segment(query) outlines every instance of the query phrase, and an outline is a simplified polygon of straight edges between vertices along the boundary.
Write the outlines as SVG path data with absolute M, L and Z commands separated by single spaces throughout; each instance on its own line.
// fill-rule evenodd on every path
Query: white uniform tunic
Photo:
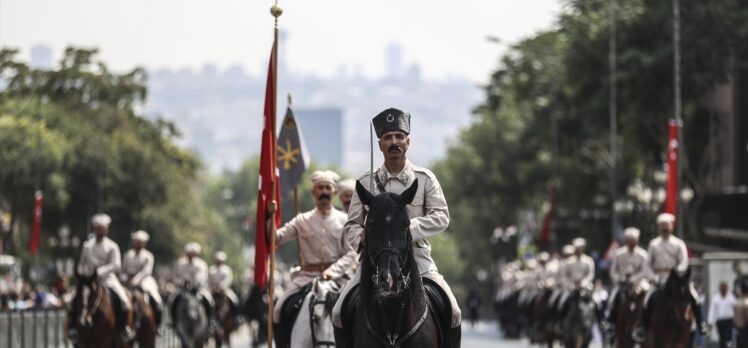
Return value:
M 686 245 L 682 240 L 672 235 L 665 238 L 661 236 L 654 239 L 649 243 L 648 251 L 649 257 L 649 266 L 653 272 L 658 278 L 659 282 L 663 283 L 672 269 L 682 272 L 686 270 L 688 266 L 688 257 Z
M 591 289 L 595 274 L 595 267 L 594 260 L 589 256 L 584 254 L 579 256 L 573 255 L 567 259 L 569 260 L 564 269 L 564 277 L 567 284 L 570 288 L 574 289 L 578 287 L 588 287 Z
M 126 252 L 123 258 L 122 265 L 123 280 L 127 282 L 128 278 L 131 285 L 139 287 L 152 298 L 157 304 L 162 305 L 162 300 L 158 290 L 158 286 L 152 274 L 154 263 L 154 258 L 151 252 L 145 249 L 141 249 L 138 253 L 134 248 Z
M 223 292 L 234 304 L 238 304 L 238 299 L 236 295 L 230 287 L 233 281 L 233 273 L 230 267 L 224 263 L 220 265 L 214 265 L 210 266 L 209 271 L 208 281 L 211 291 L 216 292 Z
M 406 160 L 405 166 L 400 173 L 393 174 L 389 173 L 384 164 L 374 172 L 384 187 L 385 191 L 400 194 L 412 185 L 415 179 L 418 179 L 418 187 L 413 201 L 405 207 L 410 220 L 410 231 L 412 235 L 414 256 L 422 277 L 428 277 L 444 289 L 450 298 L 452 310 L 452 328 L 461 324 L 461 312 L 458 304 L 449 286 L 439 273 L 431 255 L 431 246 L 427 239 L 446 230 L 449 224 L 449 213 L 447 203 L 440 185 L 436 177 L 430 170 L 413 165 L 410 161 Z M 350 204 L 348 220 L 345 225 L 345 236 L 351 249 L 346 257 L 356 260 L 358 256 L 353 247 L 357 246 L 364 228 L 364 207 L 358 195 L 355 191 Z M 360 268 L 354 276 L 346 285 L 333 310 L 333 321 L 336 326 L 341 327 L 340 313 L 343 300 L 354 286 L 360 282 Z M 373 185 L 375 194 L 381 193 L 375 184 L 371 184 L 369 172 L 362 174 L 358 179 L 367 190 Z
M 339 278 L 346 274 L 351 274 L 357 266 L 357 259 L 344 257 L 352 248 L 343 237 L 343 227 L 347 219 L 347 214 L 333 207 L 326 214 L 316 208 L 298 215 L 276 231 L 277 242 L 281 244 L 291 240 L 298 240 L 299 258 L 301 270 L 292 274 L 292 281 L 286 289 L 274 307 L 274 321 L 279 324 L 281 308 L 286 299 L 315 278 L 320 276 L 325 269 L 333 272 L 333 279 Z
M 207 290 L 208 268 L 207 263 L 203 260 L 197 257 L 194 257 L 191 262 L 187 257 L 181 257 L 177 262 L 174 272 L 175 282 L 181 286 L 198 288 L 201 295 L 205 297 L 212 305 L 213 303 L 212 295 Z
M 622 246 L 616 250 L 610 270 L 610 276 L 615 285 L 627 280 L 634 284 L 638 284 L 642 280 L 646 279 L 649 275 L 649 267 L 647 266 L 648 254 L 643 248 L 636 246 L 633 250 L 626 246 Z
M 125 307 L 130 309 L 130 302 L 125 289 L 119 281 L 116 275 L 121 266 L 121 261 L 120 250 L 117 244 L 107 237 L 103 237 L 99 243 L 95 237 L 84 242 L 77 269 L 78 273 L 87 276 L 89 276 L 96 272 L 100 283 L 111 290 L 118 296 Z

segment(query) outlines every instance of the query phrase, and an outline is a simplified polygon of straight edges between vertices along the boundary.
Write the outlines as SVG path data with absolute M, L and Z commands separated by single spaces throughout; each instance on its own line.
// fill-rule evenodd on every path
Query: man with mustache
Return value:
M 445 292 L 451 304 L 452 312 L 451 329 L 449 330 L 450 346 L 459 348 L 461 337 L 461 312 L 457 302 L 450 288 L 438 270 L 431 256 L 431 247 L 427 239 L 445 230 L 449 224 L 449 213 L 447 203 L 437 178 L 430 170 L 414 165 L 405 157 L 410 144 L 410 114 L 395 108 L 388 108 L 372 119 L 380 150 L 384 157 L 384 164 L 373 172 L 372 176 L 368 171 L 358 178 L 365 188 L 374 187 L 373 195 L 383 192 L 401 193 L 411 186 L 417 178 L 418 185 L 414 200 L 406 208 L 410 221 L 410 231 L 412 235 L 415 260 L 422 277 L 431 279 Z M 358 245 L 360 239 L 364 239 L 364 208 L 358 195 L 354 190 L 344 231 L 350 246 Z M 336 336 L 341 335 L 343 339 L 348 340 L 341 318 L 341 311 L 346 298 L 352 289 L 360 283 L 360 272 L 357 272 L 343 290 L 333 310 L 333 319 L 336 330 Z M 351 250 L 346 257 L 357 258 L 356 252 Z
M 292 282 L 274 306 L 274 319 L 276 344 L 280 347 L 284 347 L 288 345 L 289 334 L 280 326 L 281 322 L 285 323 L 296 318 L 281 318 L 283 304 L 288 298 L 295 294 L 317 277 L 342 282 L 354 271 L 357 264 L 355 258 L 342 258 L 350 249 L 343 238 L 343 227 L 347 219 L 347 214 L 332 206 L 332 199 L 336 193 L 337 183 L 340 179 L 337 174 L 328 170 L 314 172 L 310 178 L 313 184 L 312 193 L 317 206 L 312 210 L 299 214 L 276 231 L 276 238 L 279 245 L 294 239 L 298 241 L 300 271 L 292 274 Z M 269 207 L 268 217 L 277 209 L 276 202 L 272 202 Z M 268 240 L 270 235 L 268 230 Z

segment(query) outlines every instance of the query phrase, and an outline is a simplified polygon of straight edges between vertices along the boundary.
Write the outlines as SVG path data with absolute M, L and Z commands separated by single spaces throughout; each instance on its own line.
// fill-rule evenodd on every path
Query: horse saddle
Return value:
M 284 303 L 281 309 L 280 326 L 280 330 L 277 334 L 282 335 L 286 340 L 290 342 L 290 335 L 294 325 L 307 294 L 311 291 L 312 284 L 311 282 L 304 286 L 297 292 L 289 296 Z
M 451 302 L 447 294 L 439 285 L 429 278 L 421 277 L 430 312 L 435 321 L 438 332 L 438 336 L 440 337 L 441 347 L 447 347 L 449 344 L 449 331 L 451 327 L 452 319 L 452 313 Z M 359 285 L 355 285 L 343 303 L 342 323 L 352 323 L 356 310 L 361 302 Z M 351 330 L 347 326 L 346 331 Z

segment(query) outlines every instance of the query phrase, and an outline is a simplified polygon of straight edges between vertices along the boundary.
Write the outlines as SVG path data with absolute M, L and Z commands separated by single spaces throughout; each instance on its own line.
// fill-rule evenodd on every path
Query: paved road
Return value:
M 479 322 L 473 329 L 468 325 L 463 326 L 463 332 L 462 347 L 469 348 L 494 348 L 498 347 L 507 348 L 517 348 L 532 347 L 527 340 L 508 340 L 502 339 L 498 330 L 496 322 L 493 321 Z M 239 348 L 249 347 L 249 332 L 246 326 L 242 326 L 244 327 L 232 337 L 232 347 Z

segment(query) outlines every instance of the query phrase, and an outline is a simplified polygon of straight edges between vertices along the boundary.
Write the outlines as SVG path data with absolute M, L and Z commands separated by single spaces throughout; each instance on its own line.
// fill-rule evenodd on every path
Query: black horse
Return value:
M 358 288 L 359 296 L 350 296 L 349 300 L 356 298 L 350 306 L 344 304 L 343 321 L 352 325 L 348 331 L 351 335 L 341 335 L 336 331 L 336 342 L 338 347 L 444 347 L 449 345 L 439 334 L 439 324 L 428 302 L 426 292 L 414 257 L 412 237 L 409 228 L 410 221 L 406 211 L 406 205 L 412 202 L 417 191 L 418 183 L 416 179 L 413 184 L 400 195 L 387 192 L 373 196 L 358 181 L 356 187 L 357 193 L 362 203 L 370 209 L 365 224 L 365 241 L 363 246 L 361 268 L 361 282 Z
M 252 323 L 256 323 L 257 330 L 252 330 L 251 334 L 252 347 L 257 347 L 267 342 L 268 308 L 268 288 L 253 285 L 242 302 L 241 311 L 247 323 L 250 324 L 250 328 L 253 327 Z

